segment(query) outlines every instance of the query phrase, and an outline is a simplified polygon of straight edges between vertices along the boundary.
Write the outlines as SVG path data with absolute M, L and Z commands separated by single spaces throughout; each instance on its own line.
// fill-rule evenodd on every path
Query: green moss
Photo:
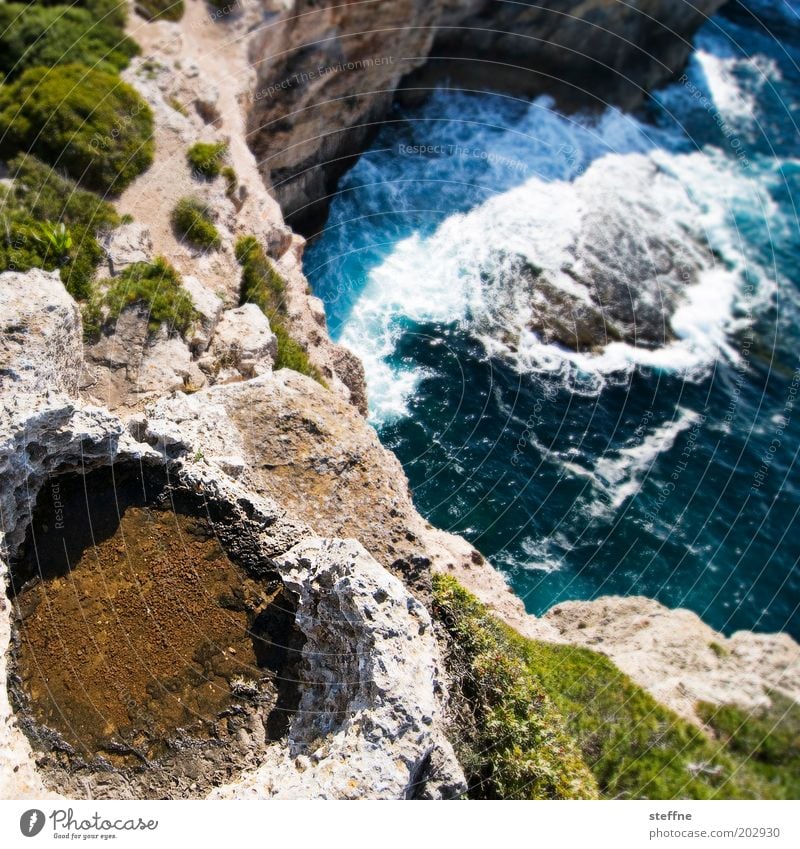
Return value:
M 197 142 L 187 150 L 187 160 L 194 173 L 198 176 L 207 179 L 213 179 L 220 175 L 222 164 L 227 152 L 227 145 L 223 143 L 213 143 Z
M 491 734 L 511 738 L 513 723 L 505 733 L 503 721 L 495 731 L 487 730 L 485 702 L 520 690 L 519 678 L 528 678 L 531 695 L 539 690 L 562 721 L 562 726 L 578 746 L 604 797 L 667 799 L 690 798 L 779 799 L 799 796 L 800 706 L 775 696 L 772 710 L 750 715 L 734 707 L 699 706 L 702 718 L 717 732 L 718 740 L 710 739 L 702 730 L 661 705 L 604 656 L 583 648 L 527 640 L 489 615 L 485 608 L 449 577 L 434 576 L 435 611 L 455 642 L 456 664 L 473 676 L 461 684 L 476 717 L 473 729 L 459 717 L 458 728 L 464 736 L 459 742 L 462 757 L 475 775 L 496 769 Z M 487 675 L 485 667 L 507 669 L 510 663 L 516 677 L 503 674 L 498 688 L 495 674 Z M 488 661 L 475 671 L 475 657 L 488 657 Z M 491 762 L 481 767 L 482 756 Z
M 233 197 L 238 187 L 238 177 L 233 167 L 229 166 L 225 166 L 221 169 L 221 173 L 226 183 L 226 194 L 229 198 Z
M 117 319 L 124 309 L 138 304 L 146 307 L 149 311 L 148 327 L 154 333 L 164 324 L 172 332 L 185 333 L 189 326 L 198 317 L 189 294 L 182 288 L 180 275 L 164 258 L 159 257 L 153 262 L 139 262 L 127 267 L 113 283 L 105 295 L 104 302 L 108 309 L 108 319 Z
M 209 207 L 197 198 L 191 197 L 184 197 L 178 201 L 171 215 L 171 223 L 176 236 L 198 247 L 209 249 L 217 249 L 221 243 L 218 231 L 212 219 Z
M 53 66 L 80 62 L 97 70 L 116 72 L 124 68 L 139 51 L 135 42 L 126 36 L 118 26 L 97 20 L 89 9 L 75 8 L 68 4 L 43 7 L 16 3 L 0 4 L 0 71 L 9 79 L 15 78 L 28 68 L 36 66 Z
M 533 675 L 507 633 L 480 603 L 450 577 L 438 575 L 434 577 L 434 612 L 452 638 L 454 650 L 450 665 L 468 708 L 467 714 L 455 718 L 453 728 L 458 730 L 456 749 L 468 779 L 470 796 L 476 798 L 539 799 L 594 798 L 598 794 L 595 780 L 540 681 Z
M 113 206 L 91 193 L 77 188 L 74 182 L 56 173 L 53 169 L 30 156 L 21 155 L 8 162 L 9 176 L 14 180 L 0 201 L 0 271 L 13 270 L 25 271 L 35 267 L 51 270 L 58 268 L 63 282 L 72 296 L 82 301 L 91 295 L 91 281 L 96 267 L 104 255 L 97 238 L 100 234 L 117 226 L 120 220 Z M 47 234 L 63 224 L 72 242 L 66 250 L 51 241 Z
M 144 18 L 149 21 L 160 20 L 179 21 L 183 16 L 185 9 L 183 0 L 136 0 L 134 7 L 135 11 Z
M 276 369 L 289 368 L 311 377 L 323 385 L 326 385 L 318 371 L 310 362 L 306 351 L 289 333 L 286 311 L 286 283 L 269 260 L 254 236 L 243 236 L 237 242 L 235 248 L 236 257 L 242 268 L 242 275 L 240 287 L 240 304 L 254 303 L 267 315 L 272 331 L 276 334 L 278 350 L 275 365 Z
M 729 651 L 723 646 L 717 642 L 713 641 L 709 643 L 710 650 L 718 657 L 724 657 L 728 655 Z
M 173 96 L 169 96 L 167 99 L 167 103 L 177 112 L 185 117 L 189 114 L 188 113 L 185 107 L 177 98 Z
M 153 121 L 150 109 L 134 89 L 112 74 L 88 69 L 84 65 L 72 64 L 52 68 L 33 68 L 26 71 L 14 82 L 0 87 L 0 157 L 9 158 L 19 152 L 32 153 L 49 164 L 64 170 L 84 187 L 103 192 L 120 192 L 151 163 L 153 156 Z

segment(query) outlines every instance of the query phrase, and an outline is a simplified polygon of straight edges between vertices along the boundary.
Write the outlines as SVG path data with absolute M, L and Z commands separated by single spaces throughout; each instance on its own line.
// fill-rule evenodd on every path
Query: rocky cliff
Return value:
M 629 107 L 642 100 L 650 88 L 671 78 L 682 68 L 691 49 L 690 36 L 725 0 L 696 0 L 691 3 L 649 0 L 626 4 L 617 0 L 555 0 L 545 3 L 514 3 L 501 0 L 402 0 L 395 2 L 322 3 L 299 0 L 265 5 L 263 18 L 250 14 L 249 50 L 257 78 L 248 113 L 249 142 L 291 226 L 312 233 L 321 220 L 338 177 L 349 167 L 388 110 L 400 82 L 425 66 L 425 70 L 406 81 L 410 87 L 423 90 L 442 78 L 475 90 L 511 89 L 528 97 L 546 90 L 574 108 L 618 104 Z
M 670 611 L 647 599 L 613 599 L 561 605 L 540 620 L 530 616 L 497 571 L 466 541 L 432 528 L 415 510 L 402 469 L 364 420 L 363 372 L 353 355 L 329 341 L 322 304 L 309 293 L 302 272 L 303 239 L 289 230 L 260 177 L 265 175 L 288 211 L 321 198 L 339 166 L 324 164 L 361 149 L 371 121 L 383 117 L 400 79 L 467 21 L 484 20 L 494 7 L 531 27 L 542 27 L 542 7 L 494 3 L 236 4 L 218 15 L 191 1 L 183 21 L 129 24 L 145 52 L 125 73 L 157 116 L 155 164 L 119 197 L 117 208 L 134 219 L 107 234 L 97 285 L 106 292 L 132 264 L 167 255 L 194 310 L 186 334 L 151 327 L 148 311 L 133 303 L 84 346 L 79 311 L 54 271 L 0 274 L 0 518 L 0 572 L 12 599 L 0 598 L 0 695 L 0 796 L 64 795 L 191 797 L 453 797 L 465 791 L 465 776 L 452 748 L 459 732 L 451 719 L 469 712 L 452 691 L 454 647 L 433 615 L 432 575 L 451 574 L 520 634 L 554 643 L 586 646 L 606 654 L 652 695 L 695 723 L 697 700 L 753 706 L 769 703 L 769 691 L 800 698 L 800 648 L 785 635 L 735 635 L 728 641 L 687 611 Z M 47 618 L 35 591 L 43 575 L 16 582 L 21 563 L 53 527 L 37 511 L 57 487 L 102 471 L 146 485 L 145 513 L 184 503 L 203 546 L 218 538 L 254 598 L 223 592 L 214 600 L 226 611 L 261 622 L 287 652 L 259 657 L 257 679 L 226 676 L 240 647 L 221 645 L 222 680 L 230 689 L 218 721 L 189 742 L 170 727 L 166 768 L 153 771 L 145 717 L 134 714 L 122 744 L 107 728 L 101 758 L 88 758 L 37 717 L 23 667 L 21 628 Z M 665 4 L 583 3 L 565 18 L 575 4 L 550 4 L 561 46 L 547 61 L 574 44 L 621 69 L 627 54 L 612 48 L 629 37 L 644 44 L 642 17 L 662 12 L 678 34 L 688 32 L 711 2 L 664 12 Z M 276 366 L 276 330 L 255 304 L 238 305 L 240 276 L 233 244 L 244 235 L 254 235 L 287 285 L 287 321 L 322 377 L 322 382 Z M 173 203 L 190 188 L 216 207 L 222 246 L 215 252 L 194 250 L 175 237 L 168 220 Z M 185 159 L 186 146 L 198 138 L 226 142 L 241 185 L 233 197 L 217 183 L 195 181 Z M 680 60 L 678 41 L 654 36 L 660 61 L 641 70 L 642 85 L 661 77 L 660 62 Z M 595 41 L 578 31 L 614 23 L 620 33 Z M 208 674 L 209 658 L 196 652 L 188 670 L 195 676 Z M 511 51 L 517 37 L 498 37 L 479 49 Z M 188 599 L 204 581 L 187 569 Z M 170 600 L 164 615 L 179 616 L 185 604 Z M 114 505 L 113 488 L 99 500 Z M 268 630 L 280 626 L 284 644 Z

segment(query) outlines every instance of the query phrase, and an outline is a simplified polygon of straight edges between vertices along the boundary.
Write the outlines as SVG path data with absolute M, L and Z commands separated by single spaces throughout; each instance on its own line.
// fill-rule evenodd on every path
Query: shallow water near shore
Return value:
M 749 3 L 745 9 L 712 19 L 700 32 L 684 79 L 658 92 L 636 117 L 611 109 L 598 117 L 562 116 L 545 97 L 528 104 L 507 96 L 437 91 L 423 107 L 398 111 L 340 185 L 325 231 L 306 251 L 305 270 L 327 307 L 331 334 L 357 352 L 366 365 L 372 423 L 403 464 L 421 512 L 439 527 L 463 534 L 504 572 L 530 612 L 541 613 L 562 600 L 640 594 L 692 610 L 726 634 L 742 628 L 800 634 L 800 548 L 799 408 L 800 233 L 794 199 L 800 186 L 800 145 L 794 115 L 800 105 L 800 24 L 794 4 Z M 644 195 L 667 224 L 702 235 L 712 258 L 671 319 L 675 340 L 658 348 L 617 342 L 592 351 L 569 351 L 529 333 L 510 340 L 485 318 L 495 309 L 484 279 L 495 274 L 495 292 L 514 301 L 513 284 L 491 265 L 498 250 L 518 252 L 538 267 L 559 268 L 564 232 L 573 226 L 587 176 L 598 175 L 610 224 L 632 198 Z M 643 160 L 653 166 L 663 191 L 615 177 Z M 623 239 L 613 249 L 624 258 Z

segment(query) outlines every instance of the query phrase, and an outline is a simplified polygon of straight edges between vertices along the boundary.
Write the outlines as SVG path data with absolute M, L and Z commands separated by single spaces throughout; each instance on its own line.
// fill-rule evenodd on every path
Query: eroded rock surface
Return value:
M 75 387 L 80 332 L 73 311 L 29 312 L 20 304 L 6 315 L 22 341 L 5 347 L 6 379 L 15 384 L 14 398 L 4 395 L 0 450 L 2 529 L 0 575 L 8 581 L 8 563 L 17 558 L 35 515 L 31 504 L 42 494 L 52 501 L 54 485 L 113 467 L 120 480 L 131 471 L 160 478 L 166 500 L 151 504 L 151 510 L 162 509 L 184 493 L 210 525 L 222 550 L 255 580 L 277 581 L 285 595 L 280 609 L 295 622 L 301 638 L 287 644 L 278 633 L 271 634 L 263 664 L 274 664 L 276 689 L 264 700 L 261 686 L 246 676 L 231 682 L 232 707 L 206 705 L 213 732 L 193 736 L 190 727 L 166 755 L 146 736 L 124 739 L 125 719 L 100 731 L 111 736 L 99 752 L 80 752 L 29 703 L 38 696 L 35 680 L 26 682 L 14 623 L 37 615 L 36 588 L 17 576 L 13 605 L 2 599 L 0 634 L 17 647 L 0 662 L 2 720 L 0 746 L 9 766 L 0 779 L 2 796 L 47 795 L 51 786 L 72 797 L 199 796 L 225 779 L 224 795 L 384 798 L 458 795 L 465 782 L 443 732 L 444 685 L 435 636 L 425 607 L 357 543 L 314 538 L 310 526 L 273 500 L 247 489 L 244 459 L 236 454 L 235 425 L 225 423 L 226 411 L 210 394 L 178 395 L 188 406 L 124 422 L 110 412 L 84 404 L 64 391 L 44 392 L 34 367 L 48 351 L 47 374 L 60 376 L 58 386 Z M 117 498 L 91 484 L 96 511 L 113 510 Z M 85 611 L 107 603 L 123 603 L 127 589 L 121 585 L 111 598 L 86 599 Z M 120 710 L 133 703 L 142 683 L 130 680 Z M 166 604 L 172 594 L 155 590 L 150 605 Z M 69 316 L 73 318 L 54 349 L 52 339 Z M 156 556 L 144 538 L 136 557 Z M 41 637 L 47 644 L 49 621 L 41 620 Z M 264 623 L 255 608 L 250 630 Z M 108 632 L 98 609 L 98 636 Z M 342 401 L 362 427 L 366 427 L 356 410 Z M 192 686 L 185 682 L 187 699 L 195 704 Z M 199 577 L 210 567 L 194 560 Z M 152 612 L 154 623 L 170 611 Z M 159 707 L 147 704 L 146 719 Z M 180 665 L 172 664 L 163 674 L 173 674 Z M 55 584 L 48 600 L 60 598 Z M 148 579 L 159 580 L 155 564 Z M 232 387 L 220 386 L 211 391 L 225 393 Z M 172 555 L 179 569 L 182 555 Z

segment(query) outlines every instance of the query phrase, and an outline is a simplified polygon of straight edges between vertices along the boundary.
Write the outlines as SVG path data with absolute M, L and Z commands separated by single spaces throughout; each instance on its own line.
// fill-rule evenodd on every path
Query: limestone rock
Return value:
M 80 313 L 77 306 L 62 284 L 58 273 L 34 269 L 25 273 L 7 272 L 0 274 L 0 395 L 5 402 L 24 392 L 44 394 L 50 391 L 76 392 L 82 354 L 82 334 Z
M 270 371 L 277 354 L 277 339 L 270 329 L 269 320 L 255 304 L 249 303 L 235 309 L 225 311 L 218 324 L 211 346 L 210 352 L 215 369 L 234 369 L 242 376 L 248 378 L 261 375 Z
M 307 639 L 303 648 L 301 700 L 289 730 L 287 747 L 275 750 L 262 766 L 212 794 L 219 798 L 412 798 L 422 794 L 437 796 L 442 788 L 456 796 L 467 789 L 462 772 L 446 739 L 437 731 L 441 682 L 436 642 L 428 612 L 354 540 L 307 539 L 278 560 L 287 586 L 299 596 L 297 623 Z M 428 769 L 434 752 L 441 756 L 438 775 L 433 779 Z
M 124 310 L 111 327 L 106 329 L 100 339 L 86 349 L 88 364 L 82 388 L 87 396 L 113 409 L 124 407 L 140 407 L 144 402 L 178 390 L 196 390 L 207 384 L 207 378 L 193 358 L 189 347 L 182 337 L 169 335 L 164 326 L 154 333 L 149 329 L 147 308 L 134 306 Z
M 102 242 L 111 275 L 115 276 L 133 263 L 151 261 L 153 254 L 153 246 L 149 231 L 145 225 L 137 221 L 124 223 L 112 230 L 103 238 Z
M 151 395 L 162 395 L 180 390 L 196 390 L 207 384 L 207 378 L 193 360 L 188 346 L 181 338 L 171 337 L 147 346 L 136 374 L 134 387 L 136 392 Z
M 205 286 L 195 277 L 191 275 L 185 275 L 182 279 L 183 288 L 189 293 L 195 310 L 199 313 L 200 318 L 190 338 L 190 346 L 195 353 L 201 353 L 207 349 L 213 336 L 223 311 L 224 304 L 221 298 Z

